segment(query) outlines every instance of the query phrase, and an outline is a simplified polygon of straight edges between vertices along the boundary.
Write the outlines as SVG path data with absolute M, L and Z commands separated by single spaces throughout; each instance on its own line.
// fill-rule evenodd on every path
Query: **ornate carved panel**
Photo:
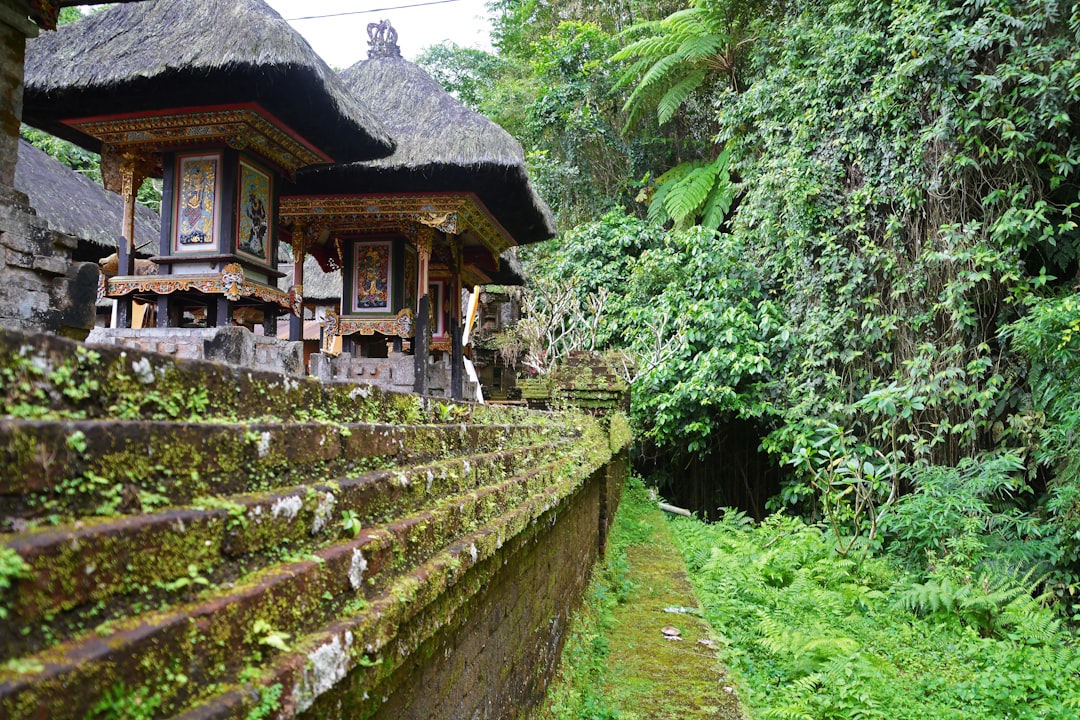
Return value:
M 158 152 L 169 148 L 224 144 L 239 150 L 247 150 L 268 159 L 289 173 L 308 165 L 331 161 L 329 157 L 309 146 L 256 107 L 196 110 L 185 112 L 149 114 L 135 117 L 78 119 L 68 120 L 67 124 L 120 150 L 139 150 L 145 152 Z

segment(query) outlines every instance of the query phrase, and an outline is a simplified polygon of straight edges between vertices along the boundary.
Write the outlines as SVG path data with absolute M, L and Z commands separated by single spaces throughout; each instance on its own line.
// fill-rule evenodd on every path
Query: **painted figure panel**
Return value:
M 269 263 L 269 212 L 272 200 L 271 189 L 271 179 L 268 175 L 241 161 L 240 166 L 238 229 L 237 236 L 237 249 L 256 258 L 265 263 Z
M 199 251 L 211 251 L 216 249 L 217 194 L 219 159 L 217 155 L 205 156 L 181 157 L 179 161 L 179 198 L 175 228 L 174 251 L 184 252 Z
M 370 243 L 357 243 L 354 264 L 354 310 L 361 312 L 391 312 L 392 281 L 391 276 L 391 242 L 372 242 Z
M 445 322 L 444 299 L 445 285 L 443 281 L 436 280 L 430 282 L 428 287 L 429 303 L 429 317 L 431 333 L 433 337 L 440 338 L 445 334 Z

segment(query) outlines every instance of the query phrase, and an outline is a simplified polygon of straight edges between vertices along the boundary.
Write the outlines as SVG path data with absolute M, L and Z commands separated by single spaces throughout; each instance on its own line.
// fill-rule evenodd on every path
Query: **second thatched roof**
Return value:
M 353 65 L 340 75 L 352 95 L 376 112 L 398 144 L 393 154 L 377 160 L 309 169 L 298 175 L 296 187 L 288 194 L 397 193 L 420 192 L 474 192 L 519 245 L 549 239 L 556 233 L 552 212 L 530 184 L 521 145 L 499 125 L 470 109 L 443 89 L 423 68 L 402 58 L 395 45 Z
M 336 75 L 289 24 L 261 0 L 150 0 L 116 5 L 27 42 L 24 121 L 96 151 L 97 142 L 59 122 L 69 118 L 255 102 L 338 162 L 383 157 L 393 149 L 393 142 L 375 114 L 350 94 Z
M 55 229 L 103 248 L 101 256 L 116 250 L 121 233 L 123 213 L 123 199 L 115 193 L 107 191 L 98 183 L 64 165 L 24 140 L 20 140 L 15 175 L 15 188 L 29 196 L 30 205 Z M 135 226 L 135 245 L 143 247 L 142 255 L 156 254 L 160 235 L 160 219 L 157 213 L 142 205 L 136 205 Z

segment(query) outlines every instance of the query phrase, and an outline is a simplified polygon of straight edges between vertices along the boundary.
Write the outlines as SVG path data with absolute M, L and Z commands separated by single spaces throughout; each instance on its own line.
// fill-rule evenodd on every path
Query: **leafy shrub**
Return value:
M 1002 718 L 1073 717 L 1080 711 L 1080 657 L 1073 637 L 1049 609 L 1032 597 L 1032 574 L 1015 578 L 984 574 L 966 585 L 936 574 L 918 583 L 890 558 L 837 556 L 829 531 L 783 515 L 773 515 L 755 527 L 737 513 L 729 513 L 712 526 L 693 519 L 674 520 L 678 540 L 708 619 L 723 639 L 723 658 L 738 677 L 743 697 L 755 717 L 812 719 L 885 718 L 892 720 L 923 720 L 927 718 Z

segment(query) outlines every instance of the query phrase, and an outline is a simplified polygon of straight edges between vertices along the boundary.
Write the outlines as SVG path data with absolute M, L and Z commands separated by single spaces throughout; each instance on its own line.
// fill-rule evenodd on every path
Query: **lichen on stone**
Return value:
M 367 562 L 359 548 L 353 549 L 352 559 L 348 575 L 351 586 L 355 590 L 360 589 L 363 579 L 363 574 L 367 567 Z
M 271 509 L 273 516 L 276 518 L 283 516 L 288 520 L 293 520 L 302 508 L 303 502 L 301 498 L 297 496 L 289 496 L 275 501 Z
M 138 380 L 144 384 L 148 385 L 154 383 L 155 377 L 149 358 L 144 357 L 133 362 L 131 367 Z
M 317 697 L 327 691 L 346 676 L 349 668 L 349 654 L 353 641 L 352 631 L 346 631 L 342 637 L 335 635 L 331 641 L 321 646 L 310 654 L 300 682 L 294 691 L 294 697 L 299 711 L 303 712 L 310 708 Z
M 316 509 L 312 527 L 312 535 L 318 534 L 326 527 L 328 523 L 335 504 L 335 498 L 332 492 L 325 492 L 322 497 L 319 504 Z

